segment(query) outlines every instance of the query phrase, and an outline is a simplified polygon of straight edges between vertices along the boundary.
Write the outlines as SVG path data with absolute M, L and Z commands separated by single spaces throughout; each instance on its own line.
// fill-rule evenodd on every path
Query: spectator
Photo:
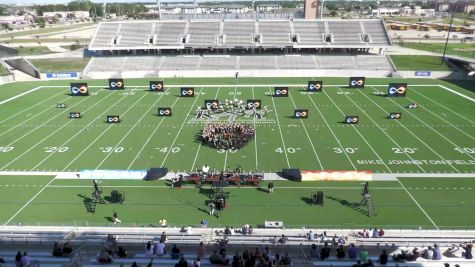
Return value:
M 281 238 L 277 241 L 282 244 L 286 244 L 288 242 L 288 238 L 283 234 L 282 234 Z
M 432 248 L 433 254 L 432 259 L 435 260 L 441 260 L 442 256 L 440 248 L 438 244 L 434 244 L 434 247 Z
M 145 255 L 148 257 L 152 257 L 154 253 L 154 247 L 151 241 L 148 241 L 145 248 Z
M 252 235 L 253 233 L 253 228 L 251 224 L 249 227 L 249 235 Z
M 63 246 L 62 250 L 63 254 L 67 254 L 67 255 L 71 254 L 73 250 L 72 247 L 71 243 L 68 241 L 66 241 L 63 245 Z
M 379 233 L 379 237 L 381 237 L 382 238 L 385 234 L 385 230 L 384 232 L 383 228 L 380 228 L 378 235 Z
M 177 247 L 176 244 L 174 244 L 172 249 L 171 250 L 171 254 L 170 254 L 172 259 L 179 259 L 180 257 L 180 251 Z
M 21 261 L 22 255 L 21 251 L 18 251 L 15 257 L 15 259 L 16 267 L 21 267 Z
M 379 257 L 379 263 L 382 265 L 386 265 L 388 261 L 388 255 L 386 251 L 387 250 L 383 250 L 381 255 Z
M 208 221 L 207 220 L 203 220 L 200 222 L 201 226 L 201 227 L 206 228 L 208 227 Z
M 249 226 L 250 225 L 247 224 L 243 225 L 242 230 L 242 234 L 245 235 L 249 235 Z
M 132 267 L 140 267 L 140 265 L 136 264 L 138 263 L 134 261 L 131 266 Z
M 176 265 L 175 263 L 175 267 L 188 267 L 188 263 L 183 256 L 181 256 L 179 261 Z
M 232 263 L 232 267 L 242 267 L 242 259 L 238 252 L 237 251 L 233 257 Z
M 210 257 L 210 259 L 209 259 L 212 264 L 222 264 L 227 265 L 229 261 L 229 259 L 224 258 L 220 253 L 219 255 L 215 249 L 213 253 Z
M 362 262 L 366 262 L 368 259 L 368 251 L 363 247 L 362 247 L 359 253 L 359 258 L 361 261 Z
M 193 263 L 194 267 L 200 267 L 201 265 L 201 260 L 199 256 L 197 258 L 193 260 Z
M 59 242 L 54 242 L 54 244 L 52 254 L 54 256 L 62 256 L 63 254 L 62 250 L 59 244 L 57 243 Z
M 160 237 L 160 243 L 164 243 L 168 241 L 168 239 L 165 231 L 163 231 Z
M 222 238 L 224 239 L 219 240 L 218 245 L 219 243 L 220 253 L 223 254 L 226 252 L 227 245 L 229 241 L 227 238 Z
M 311 246 L 310 255 L 311 258 L 318 259 L 320 258 L 320 254 L 318 250 L 318 248 L 316 244 L 312 244 Z
M 121 223 L 121 221 L 118 217 L 118 213 L 115 211 L 113 211 L 113 217 L 112 215 L 113 223 Z
M 462 252 L 462 257 L 466 259 L 471 259 L 473 258 L 472 253 L 472 244 L 469 244 L 463 245 L 463 243 L 461 247 L 466 251 Z
M 348 254 L 349 258 L 354 260 L 355 259 L 357 258 L 359 251 L 353 243 L 351 243 L 348 250 Z
M 200 258 L 204 257 L 206 253 L 206 249 L 203 242 L 201 241 L 199 245 L 198 252 L 197 251 L 198 258 Z
M 166 254 L 165 247 L 165 243 L 161 242 L 159 242 L 156 247 L 155 250 L 156 248 L 155 254 L 159 256 L 164 256 L 162 255 Z
M 345 245 L 346 244 L 346 240 L 345 237 L 341 236 L 340 236 L 338 240 L 338 245 Z
M 229 227 L 230 226 L 226 226 L 225 230 L 224 231 L 224 235 L 231 235 L 231 231 Z
M 6 263 L 4 259 L 2 258 L 0 258 L 0 267 L 4 266 L 1 264 L 5 264 Z
M 363 264 L 362 266 L 365 267 L 374 267 L 374 264 L 372 260 L 370 259 L 368 259 L 368 262 Z
M 291 266 L 291 259 L 288 254 L 287 251 L 280 261 L 281 265 L 287 266 Z
M 127 258 L 128 254 L 127 250 L 125 249 L 121 246 L 119 246 L 118 249 L 117 256 L 120 258 Z
M 341 245 L 340 247 L 339 245 L 339 247 L 336 252 L 337 252 L 336 255 L 338 259 L 342 259 L 345 258 L 345 247 Z
M 325 242 L 324 245 L 325 246 L 321 248 L 320 253 L 321 260 L 324 260 L 330 256 L 330 252 L 331 250 L 329 246 L 328 247 L 328 242 Z
M 374 228 L 372 233 L 372 237 L 375 238 L 379 238 L 380 236 L 379 237 L 379 232 L 377 228 Z
M 104 249 L 103 248 L 99 254 L 97 259 L 99 263 L 111 263 L 113 260 L 112 256 Z
M 421 256 L 425 259 L 432 260 L 433 256 L 433 251 L 432 247 L 429 246 L 428 248 L 423 251 Z
M 359 260 L 358 259 L 356 263 L 351 266 L 353 267 L 362 267 L 361 261 Z
M 311 241 L 312 241 L 316 240 L 316 236 L 318 236 L 312 231 L 314 230 L 310 230 L 309 234 L 308 232 L 307 234 L 307 238 Z
M 23 254 L 23 256 L 21 258 L 21 264 L 22 266 L 26 266 L 30 265 L 31 261 L 31 258 L 28 256 L 26 250 Z

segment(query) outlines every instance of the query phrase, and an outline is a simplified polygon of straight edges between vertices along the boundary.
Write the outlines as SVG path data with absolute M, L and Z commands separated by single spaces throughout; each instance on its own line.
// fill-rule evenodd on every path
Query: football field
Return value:
M 391 175 L 405 177 L 418 173 L 422 177 L 436 174 L 453 178 L 442 179 L 404 178 L 390 182 L 374 182 L 374 197 L 378 216 L 368 218 L 360 205 L 360 183 L 350 182 L 333 183 L 327 182 L 297 183 L 279 182 L 275 195 L 269 196 L 258 190 L 231 188 L 230 209 L 220 218 L 209 219 L 214 224 L 230 224 L 243 221 L 257 224 L 266 219 L 285 219 L 292 226 L 313 225 L 335 227 L 340 223 L 349 227 L 378 224 L 387 227 L 403 227 L 452 228 L 473 226 L 473 216 L 451 220 L 447 214 L 458 216 L 474 210 L 473 191 L 474 183 L 466 177 L 475 177 L 475 92 L 434 80 L 409 80 L 367 79 L 365 89 L 347 89 L 348 79 L 324 79 L 324 92 L 307 92 L 307 82 L 318 78 L 251 79 L 164 79 L 165 93 L 148 91 L 148 79 L 125 80 L 125 90 L 107 90 L 107 81 L 88 81 L 90 96 L 70 96 L 69 81 L 4 85 L 0 92 L 0 172 L 4 174 L 0 188 L 3 193 L 1 223 L 11 224 L 20 222 L 39 223 L 100 223 L 115 209 L 130 218 L 124 222 L 143 224 L 156 222 L 161 214 L 180 224 L 203 217 L 207 194 L 193 187 L 171 193 L 165 183 L 111 180 L 103 183 L 107 192 L 122 185 L 127 198 L 123 206 L 98 206 L 96 214 L 87 209 L 91 188 L 89 181 L 55 179 L 56 176 L 34 176 L 45 172 L 58 173 L 86 170 L 145 170 L 155 167 L 166 167 L 170 171 L 189 171 L 206 164 L 217 170 L 241 168 L 245 171 L 259 170 L 270 174 L 290 167 L 303 170 L 370 171 L 375 175 Z M 197 116 L 197 110 L 206 100 L 221 101 L 258 99 L 268 112 L 261 118 L 250 116 L 221 116 L 213 119 L 223 121 L 234 120 L 251 124 L 256 130 L 255 138 L 240 150 L 219 150 L 203 145 L 199 138 L 202 129 L 209 119 Z M 307 215 L 312 207 L 305 201 L 317 188 L 324 188 L 329 205 L 321 209 L 334 216 Z M 407 97 L 387 97 L 388 82 L 408 82 Z M 196 97 L 179 97 L 181 86 L 194 87 Z M 274 87 L 288 86 L 289 97 L 274 97 Z M 308 119 L 298 119 L 293 116 L 295 109 L 308 109 Z M 172 111 L 172 117 L 158 117 L 158 107 L 169 107 Z M 106 123 L 106 115 L 120 115 L 121 124 Z M 346 115 L 359 116 L 359 123 L 354 125 L 344 123 Z M 401 112 L 401 120 L 387 118 L 391 112 Z M 81 112 L 81 119 L 69 119 L 69 112 Z M 186 215 L 172 213 L 175 207 L 183 208 Z M 418 103 L 418 109 L 406 108 L 411 103 Z M 147 208 L 153 208 L 157 213 L 147 215 Z M 56 108 L 57 103 L 64 103 L 67 108 Z M 258 214 L 263 207 L 269 212 Z

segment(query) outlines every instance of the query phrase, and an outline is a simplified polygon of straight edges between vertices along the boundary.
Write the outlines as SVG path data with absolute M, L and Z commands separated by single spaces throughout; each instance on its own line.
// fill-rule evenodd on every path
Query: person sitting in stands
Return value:
M 382 227 L 381 229 L 380 227 L 379 233 L 379 237 L 383 238 L 382 237 L 384 236 L 385 232 Z
M 165 218 L 161 218 L 163 219 L 159 220 L 159 223 L 161 227 L 167 227 L 167 220 Z
M 23 254 L 23 256 L 21 258 L 21 262 L 22 266 L 26 266 L 30 265 L 31 261 L 31 258 L 28 256 L 26 250 Z
M 282 244 L 286 244 L 288 241 L 288 237 L 286 237 L 283 233 L 282 235 L 278 242 Z
M 98 262 L 101 263 L 111 263 L 113 260 L 112 256 L 104 249 L 102 249 L 97 258 Z
M 472 244 L 465 244 L 467 245 L 462 244 L 461 247 L 466 251 L 462 252 L 462 257 L 466 259 L 471 259 L 473 258 L 472 253 Z
M 63 244 L 62 253 L 65 254 L 69 255 L 73 251 L 71 243 L 68 241 L 67 241 Z
M 338 249 L 337 247 L 337 252 L 336 256 L 338 259 L 342 259 L 345 258 L 345 247 L 341 245 L 341 247 L 340 245 Z
M 201 226 L 201 227 L 206 228 L 208 227 L 208 221 L 207 220 L 203 220 L 200 222 Z
M 379 232 L 377 228 L 374 228 L 372 233 L 372 237 L 375 238 L 379 238 L 380 236 L 379 237 Z
M 21 263 L 22 254 L 21 251 L 18 251 L 15 257 L 15 259 L 16 267 L 21 267 L 22 264 Z
M 119 246 L 118 249 L 117 256 L 120 258 L 127 258 L 128 254 L 127 250 L 121 246 Z
M 230 235 L 231 233 L 229 226 L 226 226 L 225 230 L 224 231 L 224 235 Z
M 212 255 L 211 255 L 209 259 L 212 264 L 222 264 L 227 265 L 229 261 L 229 259 L 224 258 L 220 253 L 219 255 L 215 249 Z
M 422 251 L 422 253 L 421 257 L 425 259 L 432 260 L 433 256 L 433 250 L 431 246 L 428 247 L 428 248 Z
M 233 255 L 232 264 L 231 262 L 232 266 L 233 267 L 239 267 L 243 266 L 242 258 L 236 250 L 236 252 L 234 256 Z
M 52 254 L 54 256 L 62 256 L 63 254 L 62 250 L 59 244 L 57 243 L 59 242 L 54 242 L 54 244 Z
M 325 246 L 321 248 L 320 252 L 321 260 L 324 260 L 330 256 L 330 252 L 331 250 L 329 246 L 328 247 L 328 242 L 325 242 L 324 245 Z
M 245 224 L 242 229 L 242 234 L 245 235 L 249 235 L 249 225 L 247 224 Z
M 373 263 L 372 259 L 369 258 L 367 263 L 365 263 L 361 266 L 366 267 L 374 267 L 374 263 Z
M 175 263 L 175 267 L 188 267 L 188 263 L 183 256 L 181 256 L 179 261 L 176 265 Z
M 432 247 L 433 255 L 432 259 L 435 260 L 441 260 L 442 256 L 440 248 L 438 244 L 434 244 L 434 245 L 433 249 Z
M 199 247 L 197 253 L 198 257 L 200 258 L 204 257 L 206 253 L 206 249 L 203 242 L 201 241 L 199 245 Z
M 235 231 L 233 227 L 231 227 L 230 230 L 230 235 L 235 235 Z
M 359 260 L 358 259 L 356 263 L 351 266 L 353 267 L 362 267 L 361 261 Z
M 310 255 L 311 258 L 319 259 L 320 258 L 320 254 L 318 248 L 316 244 L 312 244 L 311 246 Z
M 193 260 L 193 267 L 201 267 L 201 258 L 198 256 L 197 258 Z
M 159 242 L 156 247 L 155 250 L 156 248 L 155 254 L 158 256 L 164 256 L 162 255 L 166 254 L 165 247 L 165 243 L 161 242 Z
M 287 266 L 291 266 L 291 259 L 288 254 L 287 251 L 280 261 L 281 265 Z
M 312 231 L 314 230 L 310 230 L 309 234 L 308 232 L 307 234 L 307 238 L 311 241 L 312 241 L 316 240 L 317 234 Z
M 383 250 L 381 255 L 379 256 L 379 260 L 378 260 L 381 265 L 386 265 L 388 261 L 388 255 L 386 251 L 387 250 Z
M 160 243 L 164 243 L 168 241 L 168 239 L 165 231 L 163 231 L 160 237 Z
M 249 227 L 249 235 L 252 235 L 253 233 L 253 228 L 251 224 Z
M 145 248 L 145 255 L 148 257 L 152 257 L 154 253 L 154 244 L 153 246 L 152 241 L 148 241 Z
M 362 262 L 366 262 L 368 259 L 368 251 L 363 247 L 361 247 L 361 249 L 359 253 L 359 257 Z
M 359 251 L 357 247 L 352 243 L 351 243 L 348 250 L 348 254 L 349 258 L 354 260 L 355 259 L 357 258 Z
M 139 263 L 138 265 L 137 262 L 134 261 L 131 266 L 132 267 L 140 267 Z
M 170 254 L 172 259 L 179 259 L 181 254 L 180 255 L 180 251 L 177 247 L 176 244 L 174 244 L 172 249 L 171 250 L 171 254 Z

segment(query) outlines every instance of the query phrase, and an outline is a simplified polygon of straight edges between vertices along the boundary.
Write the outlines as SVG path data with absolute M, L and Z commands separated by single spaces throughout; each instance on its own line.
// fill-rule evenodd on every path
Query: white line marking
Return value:
M 421 206 L 408 190 L 406 188 L 398 178 L 397 180 L 398 182 L 401 186 L 407 193 L 419 208 L 423 213 L 435 227 L 437 230 L 441 230 L 439 228 L 432 219 Z
M 103 131 L 102 131 L 100 135 L 96 137 L 93 141 L 89 143 L 87 147 L 83 148 L 82 152 L 75 157 L 68 165 L 63 168 L 63 171 L 67 169 L 73 163 L 79 158 L 98 140 L 113 126 L 115 125 L 113 124 L 112 124 L 108 127 Z M 138 99 L 133 105 L 129 106 L 129 108 L 121 114 L 126 115 L 136 104 L 140 102 L 140 100 L 146 96 L 147 96 L 147 94 L 143 94 L 143 96 Z M 120 100 L 113 105 L 111 106 L 99 116 L 96 119 L 101 117 L 104 114 L 111 108 L 113 107 L 127 97 L 128 96 L 123 96 Z
M 203 88 L 202 86 L 199 94 L 195 99 L 192 105 L 191 105 L 187 115 L 186 115 L 184 120 L 181 126 L 172 143 L 169 150 L 167 152 L 161 164 L 161 166 L 163 166 L 170 153 L 172 149 L 170 148 L 174 147 L 174 145 L 178 137 L 187 121 L 188 117 L 189 117 L 192 110 L 196 103 L 196 102 L 200 97 L 203 90 Z
M 43 88 L 43 86 L 39 86 L 37 87 L 36 87 L 20 94 L 18 95 L 16 95 L 12 97 L 2 101 L 0 101 L 0 105 L 2 105 L 16 99 L 28 94 L 34 92 Z
M 460 96 L 473 102 L 475 102 L 475 99 L 472 98 L 456 91 L 447 87 L 446 87 L 442 85 L 437 85 L 444 89 L 450 92 Z
M 156 99 L 154 103 L 150 106 L 129 130 L 122 138 L 106 156 L 98 165 L 95 169 L 97 170 L 109 157 L 113 152 L 114 154 L 114 149 L 116 149 L 127 137 L 136 127 L 142 120 L 145 116 L 149 114 L 150 110 L 155 107 L 155 106 L 158 102 L 163 96 L 163 94 L 158 98 Z M 140 100 L 144 97 L 142 97 L 138 100 Z
M 275 188 L 286 189 L 326 189 L 357 190 L 361 190 L 361 187 L 352 187 L 340 186 L 342 187 L 336 186 L 321 186 L 311 187 L 305 186 L 301 187 L 289 186 L 275 186 Z M 123 185 L 101 185 L 101 188 L 165 188 L 169 189 L 171 186 L 161 185 L 151 185 L 147 186 L 137 185 L 129 185 L 131 186 Z M 91 188 L 91 185 L 50 185 L 49 188 Z M 371 187 L 371 190 L 404 190 L 403 188 L 399 187 Z M 241 186 L 243 187 L 235 186 L 229 186 L 226 188 L 243 189 L 256 189 L 256 187 L 250 186 Z M 196 186 L 184 186 L 184 188 L 191 189 L 196 189 Z
M 408 153 L 404 151 L 400 145 L 390 136 L 387 132 L 382 129 L 380 125 L 373 120 L 373 118 L 368 115 L 367 112 L 354 102 L 352 98 L 345 94 L 342 95 L 344 95 L 359 109 L 373 122 L 376 127 L 392 141 L 397 147 L 403 151 L 403 155 L 404 153 L 409 159 L 414 160 Z M 415 165 L 424 172 L 427 172 L 419 165 Z M 342 92 L 341 88 L 338 87 L 339 91 Z M 354 89 L 357 90 L 359 89 Z
M 436 101 L 431 98 L 430 98 L 419 92 L 416 91 L 418 90 L 412 90 L 410 91 L 420 95 L 421 96 L 431 101 L 440 106 L 457 115 L 464 119 L 473 124 L 475 124 L 475 122 L 474 122 L 462 115 L 445 106 L 440 103 Z
M 274 96 L 272 95 L 272 91 L 270 86 L 268 86 L 270 94 L 271 92 L 270 98 L 271 98 L 274 109 L 275 115 L 277 122 L 277 123 L 279 130 L 282 143 L 288 167 L 289 168 L 290 168 L 290 164 L 289 159 L 287 153 L 287 149 L 285 145 L 285 143 L 282 132 L 279 119 L 278 116 L 277 110 L 275 105 Z
M 14 114 L 14 115 L 7 118 L 1 121 L 0 122 L 0 123 L 4 123 L 4 122 L 13 118 L 35 107 L 45 102 L 50 100 L 55 97 L 56 97 L 61 94 L 64 94 L 64 92 L 60 91 L 59 93 L 52 96 L 48 98 L 43 100 L 43 101 L 36 103 L 38 104 L 33 105 L 26 109 L 21 110 L 21 111 Z M 25 122 L 24 120 L 23 123 Z M 61 101 L 63 101 L 62 99 Z
M 324 170 L 324 168 L 321 162 L 320 158 L 317 153 L 314 145 L 309 135 L 306 127 L 303 121 L 303 119 L 299 119 L 307 136 L 308 140 L 310 143 L 313 151 L 318 163 L 320 166 L 321 170 Z M 290 92 L 289 95 L 289 96 L 292 102 L 295 109 L 297 109 L 297 107 L 293 98 Z M 353 166 L 354 168 L 354 165 Z M 355 169 L 356 171 L 356 168 Z
M 42 192 L 53 182 L 55 178 L 53 178 L 45 185 L 47 186 L 42 187 L 42 189 L 36 194 L 23 206 L 8 220 L 3 224 L 6 225 L 12 220 L 24 209 Z

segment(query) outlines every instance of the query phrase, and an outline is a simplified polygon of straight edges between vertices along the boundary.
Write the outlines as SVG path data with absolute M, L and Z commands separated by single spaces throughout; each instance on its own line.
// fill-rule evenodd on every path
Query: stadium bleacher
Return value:
M 205 47 L 218 46 L 220 42 L 220 21 L 191 21 L 188 28 L 187 37 L 188 42 L 187 42 L 186 46 L 201 47 Z
M 255 34 L 256 34 L 255 29 L 255 21 L 250 21 L 233 20 L 229 21 L 226 21 L 223 26 L 223 46 L 229 47 L 242 46 L 253 46 Z

